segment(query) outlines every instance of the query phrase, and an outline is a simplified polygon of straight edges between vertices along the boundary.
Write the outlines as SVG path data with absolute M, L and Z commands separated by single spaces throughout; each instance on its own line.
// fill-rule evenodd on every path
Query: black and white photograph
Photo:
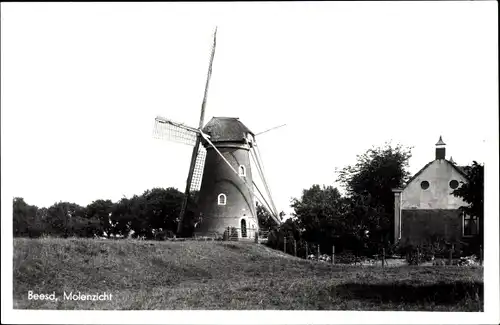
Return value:
M 498 3 L 494 1 L 406 1 L 298 2 L 30 2 L 2 2 L 1 14 L 2 323 L 292 324 L 379 323 L 495 324 L 499 322 L 499 144 Z

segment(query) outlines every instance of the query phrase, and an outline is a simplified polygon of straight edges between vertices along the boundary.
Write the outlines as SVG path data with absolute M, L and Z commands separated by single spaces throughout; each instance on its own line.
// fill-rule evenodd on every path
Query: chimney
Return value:
M 437 143 L 436 144 L 436 156 L 435 158 L 436 160 L 441 159 L 445 159 L 445 145 L 446 145 L 443 141 L 441 135 Z

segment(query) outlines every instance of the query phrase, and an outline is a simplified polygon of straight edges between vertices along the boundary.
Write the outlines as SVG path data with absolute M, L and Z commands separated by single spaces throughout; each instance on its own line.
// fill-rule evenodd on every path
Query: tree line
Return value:
M 23 198 L 14 198 L 13 207 L 13 229 L 15 237 L 28 237 L 35 238 L 44 236 L 63 237 L 96 237 L 119 238 L 126 237 L 152 239 L 163 239 L 173 236 L 177 229 L 181 207 L 185 194 L 174 188 L 154 188 L 146 191 L 141 195 L 135 195 L 130 198 L 123 198 L 117 202 L 101 199 L 94 201 L 85 207 L 69 202 L 57 202 L 48 208 L 35 206 L 27 204 Z M 182 235 L 191 236 L 197 221 L 195 217 L 196 205 L 198 192 L 193 192 L 190 196 L 183 224 Z
M 268 246 L 282 249 L 285 237 L 299 244 L 298 250 L 302 250 L 305 242 L 319 244 L 329 255 L 333 244 L 339 252 L 343 250 L 353 250 L 371 253 L 378 251 L 382 246 L 389 249 L 393 234 L 394 196 L 391 189 L 401 187 L 409 180 L 408 162 L 411 156 L 411 148 L 387 143 L 382 146 L 372 148 L 357 156 L 356 163 L 339 170 L 338 181 L 343 189 L 343 195 L 337 187 L 315 185 L 303 190 L 301 197 L 292 199 L 293 216 L 278 227 L 263 206 L 257 204 L 256 210 L 260 229 L 270 231 Z M 46 209 L 27 204 L 22 198 L 14 198 L 14 237 L 37 237 L 46 236 L 69 237 L 97 237 L 120 238 L 130 236 L 134 238 L 161 239 L 174 236 L 179 220 L 179 214 L 185 194 L 172 187 L 146 190 L 141 196 L 135 195 L 131 198 L 123 198 L 116 203 L 109 200 L 96 200 L 85 207 L 69 202 L 58 202 Z M 467 166 L 464 171 L 470 181 L 457 188 L 452 194 L 462 197 L 468 206 L 462 207 L 468 214 L 476 216 L 480 219 L 479 225 L 483 226 L 483 204 L 484 166 L 475 162 L 471 166 Z M 181 233 L 183 237 L 191 237 L 199 219 L 196 215 L 198 193 L 194 192 L 190 196 Z M 481 243 L 483 232 L 481 228 L 480 235 Z

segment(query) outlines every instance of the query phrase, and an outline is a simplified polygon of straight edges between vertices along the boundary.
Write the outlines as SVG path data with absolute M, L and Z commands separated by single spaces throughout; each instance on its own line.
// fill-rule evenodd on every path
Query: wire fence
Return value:
M 343 249 L 339 254 L 336 250 L 335 244 L 330 246 L 326 245 L 323 246 L 318 243 L 304 241 L 289 237 L 282 237 L 275 240 L 273 247 L 293 256 L 301 258 L 334 264 L 344 264 L 387 267 L 388 266 L 415 265 L 433 266 L 446 265 L 483 265 L 483 248 L 479 245 L 479 252 L 475 255 L 464 255 L 462 250 L 456 248 L 454 244 L 450 244 L 446 247 L 436 248 L 429 245 L 421 245 L 401 250 L 395 253 L 393 249 L 387 249 L 384 247 L 377 248 L 373 254 L 364 254 L 363 249 Z

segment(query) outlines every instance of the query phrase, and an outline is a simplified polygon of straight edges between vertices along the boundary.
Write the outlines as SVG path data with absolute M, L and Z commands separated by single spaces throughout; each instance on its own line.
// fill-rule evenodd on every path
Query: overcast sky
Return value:
M 388 141 L 414 147 L 409 169 L 413 174 L 434 158 L 434 146 L 441 134 L 447 145 L 447 159 L 451 155 L 458 164 L 487 161 L 493 147 L 498 151 L 498 67 L 497 2 L 397 2 L 299 3 L 280 3 L 107 3 L 18 3 L 2 4 L 2 169 L 7 168 L 10 194 L 24 198 L 28 203 L 47 207 L 57 201 L 69 201 L 85 205 L 97 199 L 119 200 L 155 187 L 175 187 L 184 190 L 191 152 L 191 147 L 152 139 L 154 117 L 159 115 L 194 126 L 198 123 L 214 26 L 218 26 L 217 44 L 206 114 L 206 123 L 213 116 L 236 116 L 255 133 L 284 123 L 288 125 L 257 137 L 266 173 L 278 209 L 290 212 L 290 198 L 300 196 L 303 189 L 315 184 L 335 185 L 335 169 L 355 163 L 357 154 Z

